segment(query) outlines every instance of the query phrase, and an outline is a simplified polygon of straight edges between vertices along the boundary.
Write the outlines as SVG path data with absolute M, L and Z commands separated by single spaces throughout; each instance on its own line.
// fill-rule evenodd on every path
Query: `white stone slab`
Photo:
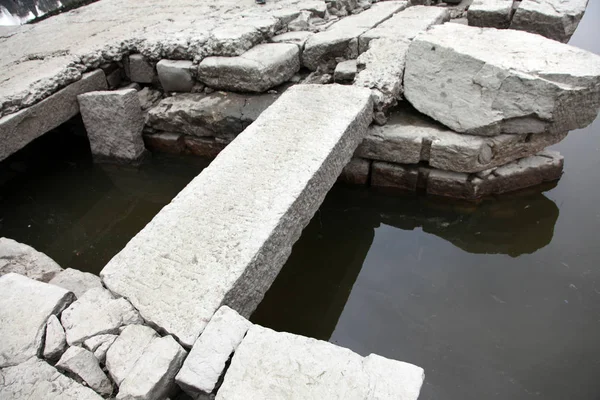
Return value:
M 94 356 L 101 362 L 99 363 L 104 363 L 106 358 L 106 354 L 108 350 L 114 342 L 118 337 L 118 335 L 110 334 L 101 334 L 88 339 L 84 343 L 84 347 L 94 353 Z
M 92 352 L 77 346 L 73 346 L 68 348 L 57 363 L 56 367 L 60 369 L 68 371 L 77 376 L 96 392 L 102 395 L 109 395 L 113 392 L 112 384 L 106 375 L 102 370 L 97 359 Z
M 560 42 L 567 43 L 575 31 L 586 9 L 589 0 L 523 0 L 518 7 L 511 21 L 510 28 L 538 34 Z
M 470 5 L 467 13 L 468 25 L 479 27 L 488 27 L 501 29 L 508 28 L 510 24 L 512 14 L 513 0 L 474 0 L 472 4 Z
M 55 276 L 49 283 L 63 288 L 72 292 L 79 298 L 90 289 L 95 288 L 102 288 L 103 286 L 99 277 L 90 273 L 83 272 L 75 269 L 67 268 Z
M 73 294 L 61 288 L 34 280 L 14 273 L 10 273 L 0 277 L 0 344 L 0 368 L 17 365 L 35 356 L 42 355 L 43 349 L 43 342 L 47 321 L 51 315 L 60 313 L 63 309 L 69 305 L 74 298 Z
M 255 309 L 289 255 L 291 248 L 363 138 L 372 117 L 372 104 L 369 90 L 339 85 L 299 85 L 288 90 L 251 125 L 220 153 L 218 157 L 111 260 L 101 273 L 102 280 L 110 290 L 129 299 L 146 320 L 178 338 L 183 345 L 191 347 L 217 309 L 224 303 L 247 317 Z
M 48 320 L 46 328 L 44 349 L 43 353 L 43 357 L 47 360 L 54 362 L 58 360 L 65 350 L 67 346 L 65 332 L 59 320 L 55 315 L 51 315 Z
M 48 282 L 63 270 L 53 259 L 43 253 L 39 252 L 27 245 L 15 241 L 11 239 L 2 237 L 0 240 L 0 276 L 4 275 L 11 272 L 26 276 L 32 279 L 44 282 Z

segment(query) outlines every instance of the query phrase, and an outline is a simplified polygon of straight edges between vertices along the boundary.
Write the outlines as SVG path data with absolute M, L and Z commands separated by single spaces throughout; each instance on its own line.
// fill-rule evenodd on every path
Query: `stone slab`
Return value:
M 156 67 L 159 79 L 162 87 L 165 92 L 190 92 L 195 84 L 195 81 L 192 75 L 193 62 L 185 60 L 162 60 L 158 62 Z
M 511 21 L 513 6 L 513 0 L 474 0 L 467 12 L 468 25 L 479 27 L 488 27 L 492 28 L 505 29 L 509 27 Z
M 600 56 L 533 34 L 521 31 L 471 27 L 457 24 L 444 24 L 433 28 L 414 39 L 409 47 L 404 78 L 405 96 L 414 107 L 457 132 L 490 136 L 502 133 L 559 133 L 585 127 L 596 118 L 600 104 Z
M 27 245 L 15 241 L 11 239 L 2 237 L 0 240 L 0 276 L 13 272 L 40 281 L 45 282 L 49 281 L 62 271 L 61 267 L 49 257 L 43 253 L 39 252 Z
M 43 352 L 43 342 L 47 322 L 50 316 L 59 313 L 69 305 L 74 298 L 73 294 L 61 288 L 41 282 L 14 273 L 10 273 L 0 277 L 0 338 L 0 368 L 16 365 L 36 356 L 41 356 Z
M 353 82 L 357 72 L 357 65 L 356 60 L 349 60 L 338 63 L 334 72 L 334 81 L 338 83 Z
M 238 57 L 207 57 L 200 64 L 198 68 L 198 80 L 215 89 L 243 92 L 264 92 L 289 80 L 300 68 L 299 49 L 297 45 L 286 43 L 268 43 L 258 45 Z
M 73 346 L 68 348 L 57 363 L 56 366 L 58 369 L 65 370 L 77 376 L 96 392 L 102 395 L 110 395 L 113 390 L 111 382 L 101 368 L 97 359 L 92 352 L 83 348 L 77 346 Z
M 510 26 L 511 29 L 522 30 L 541 35 L 560 42 L 567 43 L 575 31 L 586 10 L 588 0 L 523 0 L 519 5 L 512 19 Z
M 143 83 L 152 83 L 156 76 L 156 72 L 154 66 L 140 54 L 132 54 L 126 59 L 125 66 L 125 72 L 127 76 L 132 82 Z
M 237 348 L 248 330 L 252 325 L 249 321 L 227 306 L 223 306 L 214 315 L 192 348 L 176 378 L 177 384 L 187 393 L 194 398 L 200 396 L 209 396 L 215 389 L 218 382 L 225 370 L 227 361 Z
M 330 343 L 287 333 L 280 333 L 255 325 L 249 331 L 235 353 L 222 385 L 216 396 L 216 400 L 261 399 L 283 398 L 288 399 L 328 399 L 333 400 L 388 399 L 417 400 L 424 378 L 423 369 L 413 365 L 372 355 L 364 358 L 349 350 Z
M 67 347 L 65 332 L 61 324 L 56 315 L 51 315 L 48 320 L 46 327 L 44 347 L 43 355 L 44 359 L 55 362 L 59 359 Z
M 339 85 L 298 85 L 287 91 L 251 125 L 220 153 L 218 157 L 111 260 L 100 274 L 104 284 L 112 291 L 128 298 L 140 312 L 146 321 L 175 336 L 187 347 L 191 347 L 220 305 L 228 305 L 244 316 L 250 315 L 260 301 L 289 255 L 291 248 L 363 138 L 372 117 L 372 105 L 369 90 Z
M 114 342 L 118 337 L 118 335 L 110 334 L 101 334 L 88 339 L 84 343 L 84 347 L 93 353 L 100 363 L 104 364 L 106 357 L 107 352 Z
M 83 75 L 81 79 L 31 107 L 6 116 L 0 119 L 0 161 L 24 147 L 33 140 L 64 123 L 79 113 L 79 106 L 77 100 L 78 95 L 92 91 L 107 89 L 106 77 L 100 69 Z
M 99 277 L 90 273 L 83 272 L 75 269 L 67 268 L 56 275 L 49 283 L 63 288 L 74 293 L 77 298 L 79 298 L 89 290 L 93 288 L 102 288 L 103 286 Z

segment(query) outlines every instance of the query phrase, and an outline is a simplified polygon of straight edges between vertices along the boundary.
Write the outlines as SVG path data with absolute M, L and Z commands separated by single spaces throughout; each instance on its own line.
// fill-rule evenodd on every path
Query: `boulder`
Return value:
M 5 399 L 26 400 L 24 399 L 47 400 L 102 400 L 103 398 L 92 390 L 80 384 L 74 380 L 60 373 L 53 367 L 44 361 L 34 357 L 21 364 L 0 370 L 0 398 Z
M 157 73 L 162 87 L 165 92 L 190 92 L 192 89 L 195 83 L 192 73 L 193 62 L 185 60 L 162 60 L 157 63 Z
M 90 143 L 91 149 L 95 159 L 101 161 L 121 161 L 130 162 L 139 160 L 144 154 L 145 150 L 142 135 L 144 119 L 139 98 L 135 89 L 123 89 L 122 90 L 112 91 L 91 92 L 78 96 L 82 116 Z
M 520 31 L 470 27 L 457 24 L 444 24 L 433 28 L 414 39 L 408 50 L 404 80 L 405 96 L 415 108 L 449 127 L 456 132 L 490 136 L 505 133 L 559 133 L 585 127 L 596 118 L 600 104 L 600 56 L 536 35 Z
M 118 335 L 110 334 L 101 334 L 88 339 L 84 343 L 84 347 L 90 351 L 94 353 L 94 355 L 101 363 L 105 363 L 106 355 L 107 351 L 118 337 Z
M 103 288 L 94 288 L 89 290 L 62 313 L 61 317 L 61 321 L 66 333 L 67 342 L 71 345 L 77 345 L 94 336 L 101 334 L 116 334 L 122 326 L 142 323 L 142 320 L 138 313 L 126 299 L 122 298 L 116 299 L 110 292 Z
M 78 299 L 90 289 L 95 288 L 102 288 L 103 286 L 99 277 L 90 273 L 83 272 L 74 269 L 68 268 L 57 274 L 49 283 L 63 288 L 74 293 Z
M 57 361 L 66 349 L 67 347 L 66 338 L 64 329 L 55 315 L 51 315 L 48 320 L 46 327 L 45 341 L 43 355 L 46 360 L 53 362 Z
M 27 245 L 15 241 L 11 239 L 2 237 L 0 240 L 0 276 L 10 273 L 16 273 L 40 281 L 45 282 L 49 281 L 62 271 L 61 267 L 49 257 L 43 253 L 39 252 Z
M 215 89 L 245 92 L 264 92 L 289 80 L 300 69 L 299 50 L 297 45 L 286 43 L 268 43 L 255 46 L 240 56 L 234 57 L 207 57 L 200 64 L 198 68 L 198 79 L 207 85 Z
M 17 365 L 35 356 L 42 355 L 44 335 L 47 322 L 51 315 L 55 315 L 59 313 L 72 302 L 74 298 L 73 294 L 61 288 L 34 280 L 14 273 L 10 273 L 0 277 L 0 339 L 0 368 Z
M 334 81 L 338 83 L 352 82 L 354 79 L 357 72 L 357 65 L 356 60 L 349 60 L 338 63 L 334 72 Z
M 153 329 L 143 325 L 131 325 L 124 328 L 120 335 L 113 343 L 106 354 L 106 367 L 113 381 L 118 385 L 127 377 L 137 361 L 142 355 L 153 339 L 160 337 Z
M 113 389 L 111 382 L 101 368 L 97 359 L 92 352 L 77 346 L 73 346 L 68 348 L 66 352 L 62 356 L 55 366 L 59 369 L 65 370 L 77 376 L 96 392 L 102 395 L 110 395 Z
M 535 33 L 560 42 L 567 43 L 575 31 L 586 10 L 588 0 L 523 0 L 518 7 L 512 19 L 510 28 Z
M 175 382 L 175 376 L 179 370 L 187 354 L 185 350 L 174 340 L 172 335 L 153 339 L 121 384 L 116 399 L 139 400 L 162 400 L 175 393 L 177 388 Z
M 502 29 L 508 28 L 511 20 L 513 5 L 513 0 L 474 0 L 468 10 L 467 16 L 468 20 L 468 25 L 479 27 L 486 27 Z
M 125 71 L 127 76 L 132 82 L 143 83 L 152 83 L 156 76 L 155 70 L 152 64 L 145 59 L 141 54 L 132 54 L 126 59 L 125 66 Z
M 194 398 L 202 395 L 207 396 L 213 392 L 226 367 L 226 363 L 239 345 L 252 324 L 229 307 L 223 306 L 213 316 L 200 337 L 196 341 L 176 378 L 177 384 L 187 393 Z

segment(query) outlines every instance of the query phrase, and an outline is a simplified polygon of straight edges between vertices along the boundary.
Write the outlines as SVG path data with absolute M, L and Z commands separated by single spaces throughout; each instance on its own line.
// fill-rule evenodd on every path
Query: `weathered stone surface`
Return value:
M 467 13 L 468 25 L 479 27 L 488 27 L 502 29 L 508 28 L 510 24 L 512 12 L 513 0 L 474 0 Z
M 113 343 L 106 354 L 106 367 L 111 377 L 118 386 L 127 377 L 137 361 L 142 355 L 153 339 L 158 338 L 158 334 L 152 329 L 143 325 L 131 325 L 124 328 L 120 335 Z
M 138 313 L 126 299 L 122 298 L 115 299 L 110 292 L 102 288 L 91 288 L 61 314 L 61 321 L 66 333 L 67 341 L 70 345 L 77 345 L 94 336 L 101 334 L 117 334 L 120 327 L 126 325 L 143 323 Z
M 567 136 L 566 132 L 554 134 L 528 134 L 512 135 L 504 134 L 492 137 L 475 136 L 455 133 L 438 123 L 408 107 L 403 107 L 394 111 L 386 126 L 371 126 L 368 135 L 357 150 L 357 155 L 364 158 L 401 164 L 415 164 L 426 160 L 433 168 L 458 172 L 476 172 L 503 165 L 514 160 L 533 155 L 549 146 L 558 143 Z
M 215 92 L 208 95 L 202 94 L 181 94 L 164 99 L 155 107 L 149 111 L 147 118 L 146 125 L 155 130 L 201 137 L 211 136 L 232 140 L 248 126 L 257 119 L 260 114 L 279 98 L 280 94 L 263 94 L 257 95 L 249 94 L 245 95 L 221 92 Z
M 192 72 L 193 62 L 185 60 L 162 60 L 157 63 L 157 71 L 160 82 L 165 92 L 190 92 L 195 84 L 195 81 L 192 76 Z
M 358 37 L 367 31 L 389 18 L 395 13 L 407 7 L 408 3 L 405 1 L 388 1 L 374 4 L 369 10 L 343 19 L 333 25 L 327 30 L 316 34 L 312 36 L 306 41 L 304 50 L 302 54 L 302 64 L 313 71 L 320 67 L 326 66 L 330 65 L 331 69 L 334 67 L 336 58 L 354 59 L 359 55 L 358 42 Z
M 53 367 L 44 361 L 34 357 L 23 363 L 16 366 L 10 367 L 0 370 L 0 398 L 4 399 L 21 400 L 102 400 L 101 396 L 97 394 L 92 390 L 67 377 L 59 372 Z
M 349 60 L 338 63 L 334 72 L 334 81 L 338 83 L 349 82 L 353 81 L 357 72 L 357 65 L 356 60 Z
M 254 398 L 259 399 L 283 398 L 288 399 L 392 399 L 417 400 L 424 378 L 423 369 L 413 365 L 372 355 L 365 358 L 349 350 L 330 343 L 287 333 L 281 333 L 254 325 L 248 332 L 235 354 L 216 399 L 231 400 Z
M 419 169 L 413 165 L 404 165 L 386 162 L 374 161 L 372 165 L 371 182 L 371 186 L 379 188 L 391 188 L 406 191 L 416 191 L 419 178 Z
M 43 342 L 46 325 L 48 320 L 51 315 L 60 313 L 63 309 L 69 305 L 74 298 L 73 294 L 61 288 L 33 280 L 24 276 L 12 273 L 0 277 L 0 339 L 0 368 L 17 365 L 35 356 L 41 356 L 43 351 Z
M 225 370 L 226 364 L 232 354 L 237 348 L 251 325 L 249 321 L 227 306 L 223 306 L 213 316 L 201 335 L 197 340 L 176 377 L 177 384 L 192 397 L 203 395 L 208 396 L 213 392 L 219 379 Z
M 588 0 L 522 0 L 513 17 L 510 27 L 511 29 L 522 30 L 541 35 L 560 42 L 567 43 L 576 29 L 584 13 L 587 6 Z
M 162 93 L 160 91 L 146 87 L 138 91 L 137 94 L 139 99 L 142 110 L 145 111 L 151 108 L 160 101 L 162 97 Z
M 314 33 L 309 31 L 296 31 L 294 32 L 289 32 L 278 35 L 271 38 L 272 43 L 289 43 L 298 45 L 303 50 L 305 43 Z
M 73 83 L 37 104 L 27 109 L 6 116 L 0 119 L 0 161 L 19 150 L 38 137 L 62 124 L 79 113 L 79 106 L 77 100 L 78 95 L 87 92 L 106 89 L 107 85 L 104 73 L 100 70 L 83 75 L 80 81 Z
M 108 350 L 114 342 L 118 337 L 118 335 L 110 334 L 101 334 L 88 339 L 84 343 L 84 347 L 95 354 L 93 355 L 98 359 L 100 363 L 104 363 L 106 358 L 106 354 Z
M 141 158 L 145 150 L 142 137 L 142 132 L 144 124 L 144 120 L 139 99 L 136 91 L 132 89 L 126 89 L 117 91 L 103 92 L 92 92 L 78 96 L 82 117 L 86 128 L 93 156 L 100 160 L 135 161 Z
M 340 173 L 339 181 L 350 184 L 366 185 L 369 181 L 369 177 L 371 165 L 371 161 L 362 158 L 354 157 L 344 168 L 341 174 Z
M 92 352 L 77 346 L 73 346 L 68 348 L 66 352 L 62 356 L 56 365 L 58 369 L 65 370 L 75 375 L 81 379 L 91 388 L 98 393 L 105 395 L 110 395 L 113 389 L 112 384 L 101 368 L 97 359 Z
M 15 241 L 11 239 L 2 237 L 0 240 L 0 276 L 13 272 L 39 281 L 46 282 L 50 281 L 54 276 L 62 271 L 61 267 L 49 257 L 43 253 L 39 252 L 27 245 Z
M 152 83 L 156 75 L 153 65 L 148 62 L 141 54 L 131 54 L 127 59 L 125 66 L 125 71 L 128 77 L 132 82 L 143 83 Z
M 74 293 L 77 298 L 79 298 L 90 289 L 95 288 L 102 288 L 103 286 L 99 277 L 90 273 L 83 272 L 74 269 L 68 268 L 57 274 L 49 283 L 63 288 Z
M 186 356 L 186 351 L 170 336 L 153 339 L 142 355 L 137 361 L 120 386 L 116 399 L 145 400 L 161 400 L 166 398 L 175 392 L 176 387 L 175 382 L 175 376 L 179 370 Z
M 53 362 L 58 360 L 65 350 L 67 346 L 65 332 L 59 320 L 55 315 L 51 315 L 48 320 L 46 326 L 45 341 L 43 355 L 45 359 Z
M 596 118 L 600 104 L 600 56 L 536 35 L 518 31 L 470 27 L 457 24 L 446 24 L 433 27 L 413 40 L 408 50 L 404 80 L 405 97 L 420 111 L 439 121 L 457 132 L 482 135 L 496 135 L 502 133 L 557 133 L 585 127 Z
M 300 69 L 299 50 L 298 46 L 287 43 L 266 43 L 254 47 L 239 57 L 207 57 L 200 64 L 198 68 L 198 79 L 207 85 L 217 89 L 246 92 L 263 92 L 287 81 Z
M 350 86 L 330 85 L 298 85 L 288 90 L 233 142 L 196 178 L 108 263 L 100 274 L 104 284 L 112 291 L 128 298 L 146 320 L 178 338 L 183 345 L 191 347 L 220 305 L 228 305 L 244 316 L 250 315 L 278 273 L 289 254 L 291 248 L 362 139 L 372 118 L 370 91 Z M 231 197 L 232 189 L 236 194 L 234 202 Z

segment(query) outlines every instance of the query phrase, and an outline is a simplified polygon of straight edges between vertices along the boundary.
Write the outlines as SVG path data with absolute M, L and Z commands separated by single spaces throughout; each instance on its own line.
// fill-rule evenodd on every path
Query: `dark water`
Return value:
M 88 0 L 0 0 L 0 26 L 5 25 L 19 25 L 59 10 L 73 8 L 81 4 L 91 2 Z
M 253 317 L 253 321 L 277 329 L 328 340 L 364 355 L 375 353 L 423 366 L 427 376 L 420 400 L 477 400 L 490 399 L 599 400 L 600 394 L 600 118 L 588 128 L 571 133 L 566 140 L 555 147 L 566 157 L 565 175 L 556 187 L 543 192 L 491 199 L 476 209 L 420 197 L 392 197 L 371 191 L 339 187 L 334 189 L 295 247 L 292 256 Z M 586 15 L 570 44 L 600 53 L 600 0 L 591 0 Z

